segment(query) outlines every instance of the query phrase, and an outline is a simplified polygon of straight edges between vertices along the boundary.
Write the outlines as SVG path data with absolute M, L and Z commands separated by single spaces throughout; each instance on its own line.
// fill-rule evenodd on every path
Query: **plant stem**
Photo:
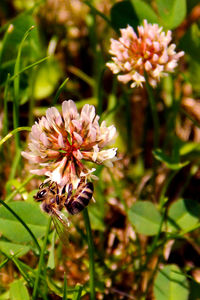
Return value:
M 49 232 L 51 224 L 51 219 L 50 217 L 47 225 L 46 232 L 44 240 L 42 249 L 41 250 L 39 261 L 38 268 L 38 272 L 36 277 L 33 291 L 32 300 L 36 300 L 37 298 L 38 288 L 40 276 L 43 264 L 44 256 L 46 248 Z
M 88 245 L 89 255 L 89 264 L 90 282 L 90 298 L 91 300 L 95 300 L 95 280 L 94 276 L 95 272 L 94 259 L 94 246 L 92 236 L 91 226 L 89 217 L 88 212 L 86 207 L 83 211 L 83 213 L 85 224 L 87 236 Z
M 14 134 L 15 134 L 21 131 L 31 131 L 31 128 L 29 127 L 19 127 L 15 129 L 10 132 L 0 140 L 0 146 L 4 143 L 10 138 L 14 136 Z
M 154 98 L 152 90 L 148 82 L 148 79 L 146 75 L 146 88 L 149 98 L 150 106 L 152 115 L 154 131 L 153 134 L 154 132 L 153 138 L 154 136 L 154 147 L 153 145 L 154 151 L 157 147 L 158 149 L 159 141 L 159 122 L 158 115 L 157 111 L 155 98 Z
M 152 115 L 153 123 L 153 149 L 154 151 L 158 148 L 159 144 L 159 121 L 158 114 L 156 106 L 156 102 L 153 94 L 152 89 L 149 84 L 147 75 L 145 75 L 146 83 L 146 89 L 149 97 L 149 101 Z M 154 173 L 152 179 L 153 183 L 155 189 L 155 182 L 157 163 L 155 156 L 153 159 L 153 169 Z

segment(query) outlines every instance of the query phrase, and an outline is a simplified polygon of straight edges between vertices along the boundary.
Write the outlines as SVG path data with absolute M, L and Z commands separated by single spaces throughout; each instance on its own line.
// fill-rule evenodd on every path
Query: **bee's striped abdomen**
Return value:
M 68 199 L 67 203 L 65 205 L 69 213 L 73 215 L 78 213 L 82 211 L 88 204 L 93 194 L 93 184 L 90 182 L 89 182 L 83 186 L 80 186 L 74 196 Z

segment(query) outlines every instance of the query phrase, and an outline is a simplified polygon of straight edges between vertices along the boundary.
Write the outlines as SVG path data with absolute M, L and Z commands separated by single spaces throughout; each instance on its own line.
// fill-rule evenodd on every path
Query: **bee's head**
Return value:
M 33 196 L 36 201 L 42 201 L 46 198 L 48 191 L 48 189 L 46 188 L 39 190 L 35 196 Z

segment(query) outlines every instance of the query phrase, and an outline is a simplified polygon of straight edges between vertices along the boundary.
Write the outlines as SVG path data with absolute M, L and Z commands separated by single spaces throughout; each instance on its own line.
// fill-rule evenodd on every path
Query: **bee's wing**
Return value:
M 65 246 L 67 246 L 69 241 L 68 240 L 68 233 L 69 225 L 70 225 L 69 221 L 65 215 L 61 212 L 59 210 L 53 209 L 52 210 L 52 217 L 54 225 L 56 229 L 58 235 L 61 240 Z

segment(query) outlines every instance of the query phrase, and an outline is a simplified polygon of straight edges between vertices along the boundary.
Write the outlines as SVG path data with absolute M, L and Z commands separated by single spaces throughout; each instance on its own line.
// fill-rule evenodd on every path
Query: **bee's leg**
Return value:
M 39 189 L 41 189 L 46 185 L 52 186 L 50 185 L 52 184 L 51 180 L 47 179 L 41 184 L 40 183 Z
M 56 182 L 51 182 L 50 186 L 49 187 L 50 191 L 54 194 L 59 194 L 59 191 L 58 186 Z
M 56 196 L 56 202 L 58 206 L 60 203 L 60 198 L 58 194 Z
M 72 182 L 69 186 L 68 191 L 67 200 L 71 197 L 73 188 Z
M 68 192 L 64 205 L 66 206 L 69 200 L 72 195 L 73 185 L 71 184 L 73 183 L 69 184 Z
M 81 177 L 81 179 L 77 187 L 78 189 L 84 182 L 85 184 L 85 178 L 83 177 Z
M 66 192 L 66 185 L 64 185 L 63 190 L 62 188 L 61 194 L 65 194 Z
M 42 189 L 44 187 L 45 183 L 44 182 L 39 185 L 39 189 Z

